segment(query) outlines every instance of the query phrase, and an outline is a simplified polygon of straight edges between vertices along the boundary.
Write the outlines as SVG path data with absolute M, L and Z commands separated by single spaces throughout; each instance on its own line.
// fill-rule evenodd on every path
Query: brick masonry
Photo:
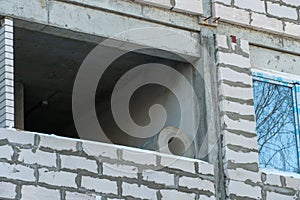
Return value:
M 217 194 L 215 187 L 219 178 L 213 165 L 201 161 L 184 158 L 176 158 L 172 156 L 120 146 L 76 140 L 20 131 L 5 129 L 0 129 L 0 199 L 92 199 L 197 199 L 216 199 Z M 300 199 L 300 177 L 295 174 L 261 171 L 258 167 L 258 159 L 253 102 L 253 94 L 249 45 L 247 41 L 237 38 L 235 43 L 232 36 L 216 35 L 216 53 L 219 94 L 219 106 L 222 131 L 221 141 L 224 170 L 226 194 L 226 199 L 250 200 L 255 199 Z M 213 6 L 214 18 L 220 17 L 220 21 L 231 23 L 279 34 L 300 37 L 299 0 L 215 0 Z M 2 127 L 13 126 L 13 60 L 13 24 L 11 19 L 6 18 L 1 22 L 0 35 L 0 68 L 3 81 L 3 87 L 0 94 L 0 112 L 3 120 Z M 136 2 L 194 15 L 203 15 L 202 1 L 194 0 L 188 4 L 184 1 L 178 0 L 136 0 Z
M 226 181 L 226 195 L 228 199 L 300 199 L 300 193 L 299 188 L 300 180 L 298 174 L 277 174 L 277 172 L 263 172 L 258 169 L 258 156 L 257 139 L 255 129 L 255 115 L 253 103 L 253 95 L 252 76 L 249 52 L 249 45 L 247 41 L 241 39 L 233 40 L 233 36 L 216 35 L 217 46 L 216 57 L 217 63 L 220 101 L 219 105 L 222 127 L 222 147 L 224 170 Z
M 13 20 L 9 18 L 0 19 L 0 81 L 0 127 L 14 127 L 14 82 L 13 76 L 14 78 L 13 69 L 14 62 L 13 39 Z
M 287 34 L 287 35 L 300 37 L 300 17 L 299 19 L 300 2 L 296 0 L 285 0 L 281 1 L 267 0 L 233 0 L 235 1 L 227 0 L 215 0 L 213 4 L 214 18 L 220 17 L 220 21 L 243 25 L 248 27 L 270 31 L 282 34 Z
M 60 199 L 64 200 L 71 199 L 166 199 L 177 197 L 181 199 L 214 199 L 215 195 L 214 180 L 214 169 L 212 165 L 198 160 L 183 158 L 121 146 L 77 140 L 53 136 L 27 132 L 4 129 L 0 129 L 0 149 L 6 152 L 1 151 L 0 164 L 0 199 L 4 198 L 11 199 L 41 199 L 45 200 Z

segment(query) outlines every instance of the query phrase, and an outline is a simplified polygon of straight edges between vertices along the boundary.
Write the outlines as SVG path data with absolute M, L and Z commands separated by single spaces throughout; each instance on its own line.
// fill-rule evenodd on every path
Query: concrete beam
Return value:
M 123 34 L 131 30 L 147 28 L 160 28 L 160 36 L 154 33 L 153 37 L 163 37 L 163 34 L 168 40 L 164 43 L 153 43 L 153 39 L 148 40 L 143 39 L 138 41 L 139 45 L 158 48 L 175 52 L 194 57 L 200 57 L 199 49 L 195 48 L 199 42 L 199 35 L 200 27 L 198 24 L 198 18 L 152 7 L 129 2 L 121 1 L 112 2 L 108 0 L 102 1 L 89 0 L 73 1 L 55 1 L 33 0 L 1 0 L 0 15 L 9 16 L 25 21 L 32 22 L 26 25 L 28 29 L 38 29 L 42 30 L 54 27 L 64 30 L 79 32 L 86 34 L 93 35 L 105 38 L 115 36 L 116 39 L 128 42 L 137 43 L 136 37 L 131 38 L 132 34 Z M 188 37 L 194 39 L 194 46 L 186 46 L 175 42 L 179 38 L 172 38 L 171 31 L 180 33 L 184 37 Z M 39 27 L 31 23 L 33 22 L 41 25 Z M 159 39 L 160 42 L 165 40 Z M 172 43 L 169 42 L 174 39 Z

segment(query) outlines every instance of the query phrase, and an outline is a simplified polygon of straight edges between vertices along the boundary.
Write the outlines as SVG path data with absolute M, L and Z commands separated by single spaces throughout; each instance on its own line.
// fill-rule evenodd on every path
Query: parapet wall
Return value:
M 4 129 L 0 129 L 0 198 L 33 200 L 38 199 L 48 200 L 59 199 L 65 200 L 88 199 L 182 199 L 186 200 L 203 199 L 215 199 L 214 176 L 214 169 L 212 165 L 204 162 L 191 159 L 175 157 L 154 152 L 114 145 L 92 142 L 71 139 L 59 137 L 52 135 L 45 135 L 34 133 Z

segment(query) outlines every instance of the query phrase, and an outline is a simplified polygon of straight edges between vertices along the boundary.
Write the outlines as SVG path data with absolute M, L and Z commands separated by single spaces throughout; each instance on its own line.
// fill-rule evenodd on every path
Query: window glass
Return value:
M 254 100 L 256 119 L 256 131 L 258 135 L 258 145 L 260 168 L 271 168 L 285 171 L 298 172 L 298 152 L 297 147 L 295 117 L 294 112 L 293 91 L 291 87 L 283 86 L 271 83 L 254 80 Z

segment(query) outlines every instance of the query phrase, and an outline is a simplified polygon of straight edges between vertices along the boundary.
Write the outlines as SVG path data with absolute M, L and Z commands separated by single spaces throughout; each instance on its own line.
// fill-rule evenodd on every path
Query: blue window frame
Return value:
M 299 132 L 300 100 L 300 86 L 299 81 L 287 79 L 277 76 L 273 76 L 258 72 L 253 72 L 254 103 L 256 118 L 256 129 L 258 141 L 259 163 L 261 168 L 271 168 L 286 171 L 300 173 L 299 160 L 299 153 L 300 149 L 299 144 Z

